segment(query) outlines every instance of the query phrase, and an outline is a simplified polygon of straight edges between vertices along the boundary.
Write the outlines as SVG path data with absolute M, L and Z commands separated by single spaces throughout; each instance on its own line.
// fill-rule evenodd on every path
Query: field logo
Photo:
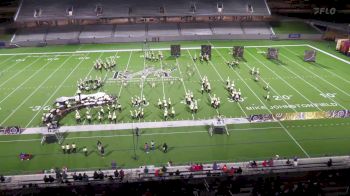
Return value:
M 336 8 L 332 7 L 334 8 L 325 8 L 321 7 L 323 8 L 314 8 L 314 15 L 332 15 L 336 14 Z

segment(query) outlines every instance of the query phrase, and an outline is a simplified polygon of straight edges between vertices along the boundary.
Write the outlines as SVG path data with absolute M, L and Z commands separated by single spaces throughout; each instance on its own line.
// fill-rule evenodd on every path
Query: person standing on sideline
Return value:
M 88 151 L 86 146 L 84 146 L 83 151 L 86 157 L 88 155 Z
M 151 144 L 151 150 L 154 151 L 155 149 L 155 143 L 152 139 Z
M 168 149 L 168 145 L 165 143 L 164 143 L 162 148 L 164 153 L 167 153 Z
M 144 149 L 147 154 L 149 153 L 149 146 L 147 142 L 146 142 L 144 146 Z

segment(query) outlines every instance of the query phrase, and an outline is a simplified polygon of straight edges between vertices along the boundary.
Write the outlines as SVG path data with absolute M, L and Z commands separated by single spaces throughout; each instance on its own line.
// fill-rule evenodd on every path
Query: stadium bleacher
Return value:
M 154 0 L 146 0 L 142 1 L 132 0 L 124 1 L 116 3 L 112 0 L 92 0 L 88 1 L 78 0 L 74 1 L 70 0 L 51 1 L 39 0 L 23 0 L 15 19 L 18 22 L 23 21 L 55 19 L 68 19 L 74 17 L 74 19 L 101 18 L 141 16 L 184 16 L 191 15 L 204 16 L 218 14 L 217 1 L 207 0 L 199 0 L 191 2 L 184 0 L 173 1 L 169 0 L 158 1 Z M 264 0 L 253 0 L 248 3 L 243 0 L 235 1 L 226 0 L 222 1 L 223 9 L 221 14 L 230 15 L 270 15 L 268 7 Z M 39 9 L 42 11 L 40 16 L 34 18 L 34 10 Z M 71 7 L 73 8 L 73 13 L 71 17 L 67 13 L 67 9 Z M 101 14 L 96 14 L 96 6 L 100 6 L 101 10 Z M 248 6 L 253 9 L 249 11 Z

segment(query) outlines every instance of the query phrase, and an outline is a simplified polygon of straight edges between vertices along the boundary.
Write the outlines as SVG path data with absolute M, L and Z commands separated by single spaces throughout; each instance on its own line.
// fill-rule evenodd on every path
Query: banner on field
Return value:
M 276 121 L 297 120 L 301 120 L 322 119 L 343 118 L 349 118 L 350 116 L 350 110 L 336 110 L 338 111 L 334 111 L 320 112 L 322 111 L 314 112 L 306 112 L 286 113 L 268 114 L 250 115 L 248 120 L 252 122 L 261 122 Z
M 12 127 L 1 128 L 0 126 L 0 135 L 10 135 L 21 134 L 22 132 L 22 131 L 19 126 L 10 126 Z
M 297 39 L 301 38 L 301 34 L 290 34 L 289 33 L 288 38 L 293 39 Z

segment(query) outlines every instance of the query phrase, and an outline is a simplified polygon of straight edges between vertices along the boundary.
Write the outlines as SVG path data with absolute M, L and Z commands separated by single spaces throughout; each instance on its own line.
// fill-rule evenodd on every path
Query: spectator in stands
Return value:
M 249 162 L 249 166 L 253 168 L 257 167 L 257 164 L 255 160 Z
M 218 164 L 215 162 L 214 161 L 212 169 L 214 170 L 218 170 Z
M 160 170 L 164 173 L 168 172 L 167 171 L 167 168 L 163 165 L 162 169 Z
M 54 182 L 54 179 L 50 174 L 48 178 L 50 183 Z
M 243 168 L 239 167 L 236 172 L 238 174 L 242 174 L 242 169 Z
M 331 158 L 330 158 L 327 163 L 327 166 L 330 167 L 333 165 L 333 162 Z
M 268 166 L 273 167 L 274 163 L 274 160 L 271 158 L 268 163 Z
M 89 180 L 89 178 L 85 172 L 83 175 L 83 180 L 84 182 L 88 182 Z
M 233 167 L 231 167 L 229 173 L 230 176 L 233 176 L 235 172 L 235 168 Z
M 291 166 L 292 164 L 289 158 L 288 158 L 286 162 L 287 167 L 288 166 Z
M 73 175 L 73 180 L 76 181 L 78 180 L 78 175 L 77 177 L 76 172 L 74 172 Z
M 117 178 L 119 177 L 119 173 L 117 169 L 114 171 L 114 175 L 116 179 Z
M 228 169 L 225 163 L 222 168 L 222 170 L 225 174 L 228 170 Z
M 296 157 L 294 157 L 293 163 L 294 167 L 297 167 L 298 165 L 298 158 Z
M 149 170 L 147 166 L 145 166 L 144 169 L 144 173 L 147 174 L 148 174 Z
M 208 178 L 209 177 L 211 176 L 211 171 L 209 169 L 206 174 Z
M 114 159 L 111 163 L 111 169 L 115 170 L 117 167 L 117 165 Z
M 121 169 L 119 173 L 120 177 L 120 181 L 123 181 L 124 177 L 125 174 L 123 170 Z
M 265 160 L 262 162 L 262 166 L 265 167 L 267 166 L 267 161 Z
M 176 176 L 179 176 L 180 175 L 180 171 L 177 169 L 175 173 Z
M 164 143 L 162 148 L 164 153 L 167 153 L 168 149 L 168 145 L 165 143 Z
M 49 179 L 45 174 L 43 180 L 46 184 L 47 183 L 49 182 Z
M 99 176 L 97 172 L 98 171 L 94 171 L 93 175 L 93 179 L 95 179 L 95 180 L 99 178 Z
M 4 182 L 5 181 L 5 177 L 2 175 L 0 175 L 0 182 Z
M 83 177 L 81 173 L 79 173 L 78 178 L 79 181 L 82 181 Z

